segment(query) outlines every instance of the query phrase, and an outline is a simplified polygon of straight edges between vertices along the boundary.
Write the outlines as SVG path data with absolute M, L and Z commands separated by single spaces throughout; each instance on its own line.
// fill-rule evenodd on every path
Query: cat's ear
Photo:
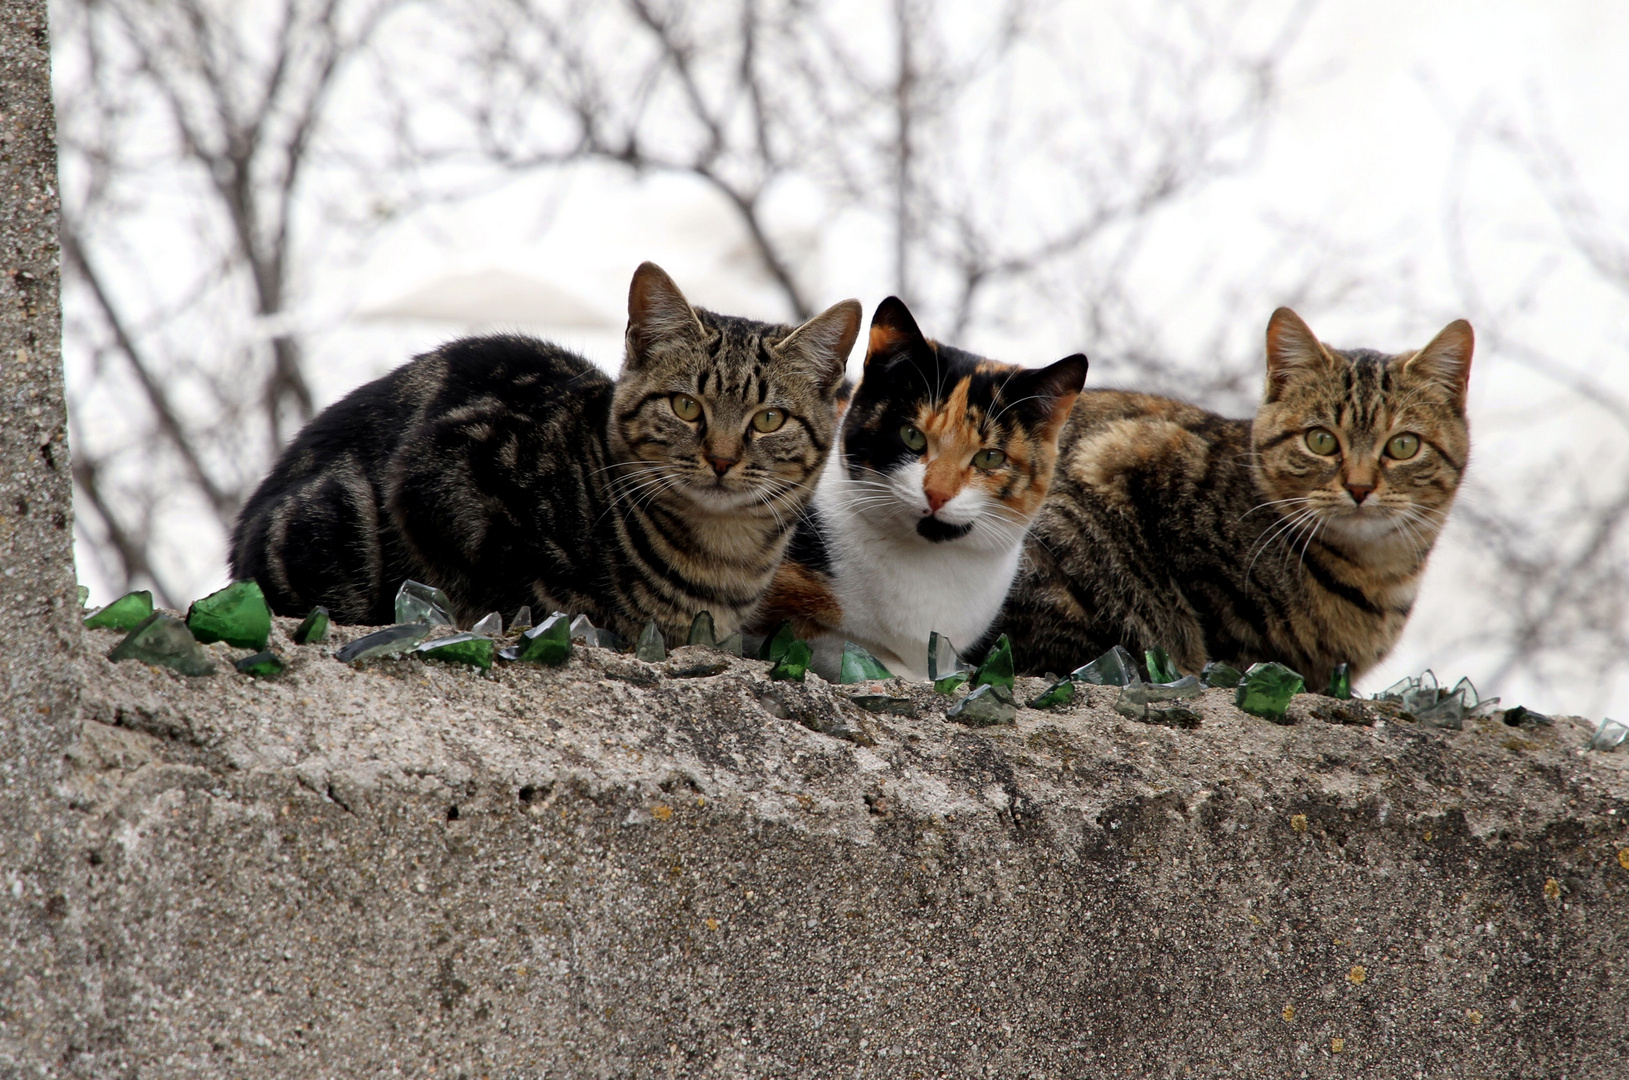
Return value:
M 1471 325 L 1463 318 L 1451 323 L 1436 335 L 1432 341 L 1407 361 L 1404 367 L 1410 374 L 1439 384 L 1451 392 L 1453 404 L 1460 410 L 1464 409 L 1474 346 L 1474 335 Z
M 645 363 L 651 349 L 657 342 L 675 339 L 705 341 L 706 332 L 695 312 L 669 275 L 654 263 L 646 261 L 636 269 L 631 283 L 629 297 L 629 320 L 626 332 L 626 365 L 636 371 Z
M 1303 320 L 1288 307 L 1280 307 L 1271 315 L 1266 334 L 1266 352 L 1267 374 L 1265 400 L 1269 402 L 1275 401 L 1288 380 L 1297 373 L 1332 365 L 1333 359 Z
M 1002 398 L 1012 401 L 1012 408 L 1032 424 L 1039 426 L 1051 436 L 1066 420 L 1084 384 L 1088 369 L 1088 357 L 1077 353 L 1044 368 L 1029 370 L 1011 379 L 1002 389 Z
M 799 357 L 809 366 L 823 392 L 833 392 L 843 381 L 848 359 L 857 338 L 862 311 L 858 300 L 850 299 L 838 303 L 809 319 L 776 345 L 776 352 L 784 357 Z
M 865 367 L 869 373 L 874 362 L 881 366 L 897 358 L 927 349 L 926 339 L 903 301 L 896 296 L 889 296 L 879 304 L 874 314 L 869 335 Z

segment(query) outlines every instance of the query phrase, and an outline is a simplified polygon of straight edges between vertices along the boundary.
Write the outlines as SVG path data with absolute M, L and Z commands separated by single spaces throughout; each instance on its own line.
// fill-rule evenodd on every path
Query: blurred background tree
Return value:
M 82 576 L 101 600 L 134 585 L 179 605 L 223 580 L 225 535 L 241 502 L 300 423 L 343 392 L 455 332 L 504 325 L 558 338 L 615 367 L 626 274 L 643 257 L 661 260 L 700 304 L 791 319 L 846 295 L 905 297 L 930 333 L 1001 357 L 1039 364 L 1080 348 L 1092 357 L 1091 383 L 1169 392 L 1242 416 L 1259 390 L 1261 330 L 1272 307 L 1289 302 L 1334 342 L 1406 349 L 1461 313 L 1477 325 L 1476 466 L 1405 641 L 1376 684 L 1430 663 L 1548 708 L 1629 707 L 1627 378 L 1613 367 L 1629 312 L 1629 232 L 1599 156 L 1579 160 L 1572 128 L 1538 106 L 1544 95 L 1492 96 L 1477 61 L 1516 49 L 1543 53 L 1524 13 L 1489 9 L 1479 43 L 1459 20 L 1328 9 L 1297 0 L 1164 0 L 1140 5 L 896 0 L 883 4 L 786 0 L 174 0 L 60 0 L 53 10 L 62 153 L 66 324 Z M 1402 41 L 1435 65 L 1403 73 L 1415 90 L 1403 109 L 1376 106 L 1375 81 Z M 1576 67 L 1587 48 L 1560 38 L 1546 53 Z M 1597 49 L 1629 36 L 1623 19 L 1592 31 Z

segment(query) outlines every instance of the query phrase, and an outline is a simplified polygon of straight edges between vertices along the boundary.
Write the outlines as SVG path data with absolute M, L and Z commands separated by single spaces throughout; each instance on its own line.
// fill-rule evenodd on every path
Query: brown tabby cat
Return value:
M 1026 568 L 1015 584 L 995 631 L 1010 634 L 1017 660 L 1025 670 L 1067 672 L 1120 643 L 1136 651 L 1163 645 L 1180 667 L 1195 672 L 1209 659 L 1240 667 L 1265 659 L 1283 662 L 1321 690 L 1335 665 L 1346 661 L 1355 675 L 1375 665 L 1393 646 L 1411 610 L 1423 569 L 1461 481 L 1470 445 L 1465 409 L 1474 335 L 1465 320 L 1453 322 L 1420 351 L 1389 356 L 1369 350 L 1335 350 L 1321 343 L 1294 312 L 1280 307 L 1267 326 L 1267 389 L 1254 421 L 1226 419 L 1174 400 L 1116 390 L 1083 393 L 1063 434 L 1059 474 L 1029 539 Z
M 470 338 L 450 343 L 351 393 L 312 421 L 290 445 L 241 513 L 231 546 L 234 576 L 258 580 L 276 612 L 295 616 L 323 603 L 340 622 L 393 622 L 393 597 L 402 580 L 412 578 L 445 589 L 463 623 L 490 611 L 512 612 L 521 605 L 585 614 L 630 640 L 650 618 L 671 638 L 685 634 L 695 613 L 709 609 L 720 635 L 739 629 L 768 586 L 832 443 L 845 361 L 859 331 L 860 305 L 846 300 L 794 329 L 694 309 L 663 270 L 647 262 L 632 277 L 624 367 L 615 383 L 583 358 L 535 339 L 510 335 Z

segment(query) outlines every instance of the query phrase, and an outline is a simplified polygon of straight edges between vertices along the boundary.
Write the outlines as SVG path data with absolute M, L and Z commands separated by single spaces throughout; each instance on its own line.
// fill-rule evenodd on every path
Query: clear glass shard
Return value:
M 502 636 L 504 630 L 502 615 L 497 612 L 491 612 L 475 622 L 471 629 L 472 633 L 490 638 Z
M 400 587 L 395 599 L 395 614 L 398 624 L 421 623 L 436 625 L 456 626 L 452 603 L 445 593 L 438 588 L 408 579 Z
M 930 633 L 928 648 L 928 669 L 929 681 L 938 682 L 950 676 L 960 672 L 972 673 L 975 669 L 973 665 L 962 659 L 949 639 L 935 631 Z
M 163 613 L 154 613 L 137 625 L 108 655 L 111 661 L 135 660 L 154 665 L 168 667 L 190 677 L 213 674 L 215 668 L 182 620 Z
M 396 624 L 353 641 L 337 650 L 334 655 L 337 660 L 348 663 L 356 663 L 398 655 L 410 651 L 428 636 L 429 627 L 426 623 Z
M 1096 659 L 1074 670 L 1071 677 L 1080 682 L 1098 685 L 1124 686 L 1135 681 L 1141 681 L 1137 673 L 1135 660 L 1127 650 L 1117 645 Z
M 509 629 L 511 633 L 519 632 L 533 628 L 533 616 L 529 605 L 523 605 L 516 612 L 510 622 Z
M 998 683 L 987 683 L 977 687 L 970 693 L 946 710 L 946 718 L 971 726 L 981 727 L 1013 723 L 1017 716 L 1017 707 L 1009 688 Z
M 743 636 L 740 632 L 735 632 L 718 642 L 715 648 L 730 655 L 739 657 L 744 655 L 745 646 Z
M 1622 745 L 1629 734 L 1629 726 L 1605 717 L 1589 742 L 1589 749 L 1604 752 L 1612 752 Z
M 713 617 L 709 611 L 701 611 L 694 616 L 688 633 L 687 644 L 713 647 L 717 646 L 716 631 Z
M 579 614 L 569 622 L 570 637 L 573 642 L 589 645 L 597 645 L 598 637 L 596 629 L 586 614 Z
M 651 620 L 645 624 L 636 643 L 634 653 L 638 660 L 654 663 L 665 661 L 667 654 L 665 640 L 655 621 Z

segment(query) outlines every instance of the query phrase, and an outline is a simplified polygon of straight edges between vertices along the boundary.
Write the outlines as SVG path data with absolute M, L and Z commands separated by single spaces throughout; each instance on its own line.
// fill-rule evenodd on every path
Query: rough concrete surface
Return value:
M 769 683 L 759 662 L 735 660 L 719 675 L 672 677 L 720 654 L 683 649 L 664 667 L 589 649 L 563 669 L 507 667 L 488 675 L 409 658 L 354 672 L 330 658 L 333 645 L 294 647 L 280 619 L 274 644 L 295 660 L 281 680 L 259 683 L 230 671 L 203 680 L 101 659 L 119 635 L 89 632 L 84 727 L 65 782 L 80 821 L 73 863 L 87 953 L 89 1033 L 67 1071 L 116 1076 L 1112 1076 L 1621 1077 L 1629 1046 L 1629 756 L 1587 753 L 1582 720 L 1537 731 L 1486 721 L 1454 734 L 1395 719 L 1348 727 L 1313 719 L 1302 696 L 1286 728 L 1239 714 L 1225 691 L 1207 691 L 1201 728 L 1182 732 L 1120 718 L 1103 687 L 1070 712 L 1023 711 L 1016 726 L 974 730 L 948 722 L 931 688 L 911 689 L 917 717 L 877 716 L 853 706 L 844 687 Z
M 62 934 L 67 907 L 62 877 L 68 816 L 56 792 L 64 748 L 76 727 L 72 655 L 78 639 L 71 548 L 72 524 L 59 343 L 56 165 L 44 2 L 0 0 L 0 941 L 0 1075 L 11 1075 L 25 1063 L 58 1059 L 76 1026 L 76 942 Z

